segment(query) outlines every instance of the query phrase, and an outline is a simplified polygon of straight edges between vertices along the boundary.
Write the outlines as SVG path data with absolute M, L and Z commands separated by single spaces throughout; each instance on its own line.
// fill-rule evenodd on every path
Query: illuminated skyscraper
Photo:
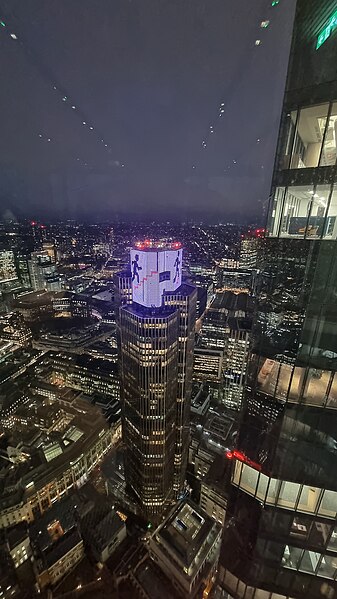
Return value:
M 127 485 L 137 495 L 143 514 L 147 517 L 156 520 L 178 494 L 184 485 L 189 439 L 189 413 L 193 363 L 194 329 L 196 309 L 196 288 L 181 282 L 182 250 L 180 243 L 154 243 L 150 242 L 138 243 L 131 253 L 131 270 L 132 304 L 126 303 L 120 307 L 117 319 L 120 339 L 120 361 L 123 438 L 125 445 L 125 474 Z
M 221 584 L 234 598 L 275 599 L 337 598 L 337 287 L 337 72 L 336 65 L 337 43 L 337 21 L 336 2 L 331 0 L 298 0 L 293 39 L 273 182 L 267 236 L 261 243 L 261 274 L 257 293 L 258 308 L 253 331 L 245 396 L 236 448 L 226 454 L 233 461 L 232 484 L 219 569 Z

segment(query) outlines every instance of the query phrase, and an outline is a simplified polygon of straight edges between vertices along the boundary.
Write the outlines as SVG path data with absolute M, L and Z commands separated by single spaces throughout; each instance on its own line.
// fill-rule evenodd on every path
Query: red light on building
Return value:
M 35 221 L 31 221 L 31 226 L 36 226 L 37 224 L 37 222 Z
M 237 450 L 229 451 L 231 450 L 227 451 L 225 455 L 227 459 L 231 459 L 235 458 L 242 462 L 243 462 L 248 465 L 259 471 L 263 470 L 262 469 L 261 465 L 249 459 L 244 453 Z

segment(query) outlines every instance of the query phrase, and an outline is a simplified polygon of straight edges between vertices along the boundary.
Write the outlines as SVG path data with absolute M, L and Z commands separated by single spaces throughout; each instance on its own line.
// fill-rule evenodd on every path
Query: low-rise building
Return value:
M 64 352 L 54 352 L 50 351 L 46 357 L 45 362 L 49 362 L 51 371 L 50 376 L 50 381 L 58 385 L 64 385 L 84 392 L 90 395 L 94 393 L 100 393 L 114 398 L 119 400 L 120 394 L 120 388 L 117 364 L 110 361 L 95 357 L 85 354 L 75 355 Z
M 174 587 L 183 599 L 187 596 L 192 599 L 204 591 L 208 592 L 212 579 L 216 570 L 219 555 L 222 527 L 210 517 L 201 509 L 188 500 L 184 503 L 179 503 L 160 526 L 156 529 L 149 541 L 149 549 L 151 558 L 155 561 L 167 577 L 171 580 Z
M 29 426 L 16 422 L 12 417 L 9 428 L 3 428 L 4 435 L 8 440 L 8 445 L 14 448 L 15 460 L 8 455 L 8 461 L 3 461 L 0 483 L 0 528 L 6 528 L 22 521 L 32 522 L 38 516 L 43 513 L 54 503 L 66 496 L 72 489 L 81 487 L 87 480 L 90 473 L 102 458 L 121 437 L 121 426 L 119 420 L 110 428 L 99 410 L 87 401 L 82 401 L 78 398 L 70 405 L 62 404 L 62 418 L 56 430 L 50 433 L 37 423 L 31 422 Z
M 206 414 L 210 404 L 210 394 L 208 386 L 203 384 L 194 384 L 192 388 L 191 405 L 191 413 L 202 416 Z
M 42 590 L 49 586 L 53 586 L 59 581 L 80 562 L 84 555 L 84 548 L 83 541 L 77 529 L 73 529 L 66 534 L 60 537 L 56 543 L 42 552 L 39 559 L 36 560 L 36 576 L 39 587 Z
M 113 553 L 126 537 L 126 528 L 125 523 L 109 504 L 102 504 L 89 511 L 81 520 L 80 524 L 82 536 L 86 544 L 90 549 L 93 556 L 97 562 L 104 563 Z
M 5 536 L 9 553 L 11 555 L 15 568 L 20 567 L 26 560 L 30 558 L 32 554 L 27 524 L 26 522 L 22 522 L 6 530 L 6 534 Z

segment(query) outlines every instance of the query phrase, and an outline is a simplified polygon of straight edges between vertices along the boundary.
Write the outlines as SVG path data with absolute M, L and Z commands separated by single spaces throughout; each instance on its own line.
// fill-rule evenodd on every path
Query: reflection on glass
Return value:
M 281 161 L 280 166 L 281 170 L 290 168 L 290 163 L 291 153 L 293 142 L 296 124 L 297 115 L 297 111 L 293 111 L 286 115 L 286 122 L 284 128 L 285 133 L 283 140 L 283 144 L 280 150 Z
M 285 191 L 285 187 L 276 188 L 275 193 L 274 200 L 271 204 L 271 210 L 269 218 L 268 227 L 269 232 L 271 236 L 276 236 L 278 235 L 280 220 L 281 219 L 283 203 Z
M 328 110 L 328 104 L 313 106 L 301 109 L 294 141 L 292 154 L 291 165 L 291 169 L 314 167 L 318 167 Z
M 332 192 L 328 209 L 327 221 L 326 226 L 326 232 L 325 236 L 333 239 L 337 239 L 337 190 L 336 183 Z
M 337 527 L 335 527 L 332 532 L 328 545 L 328 548 L 332 551 L 336 551 L 337 553 Z
M 320 162 L 320 166 L 331 166 L 335 165 L 336 160 L 337 126 L 337 103 L 333 103 L 331 113 L 329 118 L 329 122 L 326 130 L 324 142 L 322 150 Z

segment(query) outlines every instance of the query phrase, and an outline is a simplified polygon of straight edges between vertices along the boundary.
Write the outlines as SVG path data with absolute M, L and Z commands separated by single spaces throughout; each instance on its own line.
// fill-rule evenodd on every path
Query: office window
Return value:
M 274 197 L 274 201 L 270 203 L 270 209 L 268 223 L 268 231 L 271 236 L 278 236 L 279 229 L 281 218 L 282 212 L 285 193 L 285 187 L 278 187 L 275 191 Z
M 337 189 L 331 193 L 331 185 L 324 184 L 315 187 L 309 186 L 302 186 L 290 187 L 286 189 L 282 187 L 276 189 L 274 199 L 269 218 L 269 235 L 274 236 L 300 238 L 337 238 Z
M 335 182 L 335 184 L 328 205 L 325 232 L 324 236 L 329 238 L 336 239 L 337 237 L 337 186 Z
M 328 125 L 326 129 L 325 136 L 320 161 L 320 166 L 331 166 L 335 165 L 336 161 L 337 134 L 337 102 L 332 105 L 331 113 L 329 119 Z
M 328 109 L 328 104 L 322 104 L 322 105 L 306 107 L 301 109 L 294 138 L 290 168 L 294 169 L 314 167 L 318 167 L 321 152 L 324 133 L 327 119 Z
M 290 168 L 290 162 L 293 143 L 295 131 L 296 129 L 297 111 L 295 110 L 286 115 L 285 119 L 284 130 L 284 134 L 280 149 L 280 168 L 281 170 Z

